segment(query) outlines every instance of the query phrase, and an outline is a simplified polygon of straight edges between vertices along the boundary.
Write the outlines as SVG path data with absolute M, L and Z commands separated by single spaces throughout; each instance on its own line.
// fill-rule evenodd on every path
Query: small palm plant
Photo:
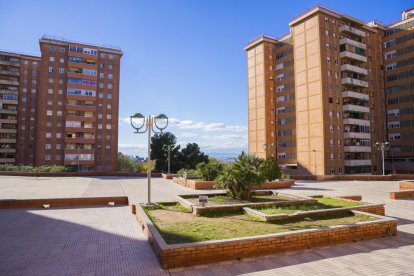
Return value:
M 225 188 L 229 190 L 230 196 L 237 199 L 250 200 L 252 192 L 252 188 L 262 183 L 265 179 L 263 172 L 263 168 L 264 161 L 262 158 L 251 155 L 247 155 L 243 153 L 231 164 L 226 166 L 222 174 L 218 177 L 216 182 L 216 186 L 220 188 Z

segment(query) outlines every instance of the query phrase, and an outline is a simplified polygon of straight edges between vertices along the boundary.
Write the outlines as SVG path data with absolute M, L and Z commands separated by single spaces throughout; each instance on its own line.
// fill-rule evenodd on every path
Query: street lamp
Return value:
M 316 150 L 312 150 L 313 153 L 314 151 L 314 174 L 317 175 L 317 170 L 316 157 L 316 153 L 317 151 Z
M 164 149 L 166 146 L 168 153 L 167 157 L 168 163 L 168 175 L 170 175 L 170 157 L 171 145 L 164 145 Z
M 376 141 L 375 146 L 377 150 L 381 150 L 382 154 L 382 170 L 384 176 L 385 174 L 385 169 L 384 152 L 385 150 L 389 150 L 391 144 L 388 142 L 383 143 L 377 142 Z
M 135 133 L 143 133 L 148 132 L 148 167 L 147 171 L 148 187 L 148 200 L 147 205 L 151 205 L 151 159 L 150 155 L 151 151 L 151 130 L 155 133 L 161 133 L 168 125 L 168 118 L 166 115 L 162 114 L 155 116 L 149 115 L 151 116 L 145 116 L 140 113 L 136 113 L 130 117 L 130 122 L 131 126 L 135 129 Z M 158 129 L 159 131 L 155 130 Z

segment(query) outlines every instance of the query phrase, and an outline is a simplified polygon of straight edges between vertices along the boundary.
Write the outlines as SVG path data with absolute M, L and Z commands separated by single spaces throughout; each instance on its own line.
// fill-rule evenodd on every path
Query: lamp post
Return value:
M 148 196 L 147 205 L 151 205 L 151 171 L 152 167 L 150 153 L 151 155 L 151 130 L 155 133 L 161 133 L 168 125 L 168 118 L 166 115 L 162 114 L 156 116 L 148 115 L 150 116 L 145 116 L 140 113 L 136 113 L 130 117 L 130 122 L 131 126 L 135 129 L 135 133 L 144 133 L 148 132 L 148 167 L 147 171 L 148 189 Z M 162 125 L 164 121 L 165 126 Z M 158 129 L 159 131 L 155 130 Z M 161 123 L 161 125 L 158 124 Z M 144 128 L 145 125 L 145 130 Z
M 165 145 L 164 144 L 164 149 L 165 147 L 166 146 L 168 152 L 167 157 L 167 158 L 168 164 L 167 162 L 168 168 L 168 175 L 170 175 L 170 159 L 171 161 L 170 157 L 171 145 Z
M 312 150 L 313 153 L 314 151 L 314 174 L 317 175 L 317 170 L 316 157 L 316 153 L 317 151 L 316 150 Z
M 375 146 L 377 150 L 381 150 L 382 154 L 382 175 L 385 175 L 385 169 L 384 152 L 385 150 L 389 150 L 391 144 L 388 142 L 381 143 L 376 141 Z

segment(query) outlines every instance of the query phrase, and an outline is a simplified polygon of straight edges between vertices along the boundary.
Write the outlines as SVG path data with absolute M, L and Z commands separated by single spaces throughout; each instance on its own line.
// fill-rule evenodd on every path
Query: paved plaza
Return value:
M 0 275 L 203 275 L 395 275 L 414 275 L 414 200 L 388 200 L 389 192 L 398 190 L 398 182 L 386 181 L 297 181 L 293 188 L 280 191 L 301 195 L 362 195 L 364 201 L 376 203 L 386 203 L 386 215 L 397 218 L 399 222 L 397 237 L 325 247 L 302 251 L 225 262 L 163 271 L 144 236 L 138 223 L 127 207 L 106 207 L 39 209 L 18 209 L 0 210 Z M 145 178 L 101 177 L 79 178 L 49 178 L 0 176 L 0 199 L 18 199 L 111 196 L 127 195 L 132 203 L 145 202 L 147 197 L 147 183 Z M 163 179 L 154 178 L 152 194 L 154 201 L 172 201 L 177 194 L 199 193 Z

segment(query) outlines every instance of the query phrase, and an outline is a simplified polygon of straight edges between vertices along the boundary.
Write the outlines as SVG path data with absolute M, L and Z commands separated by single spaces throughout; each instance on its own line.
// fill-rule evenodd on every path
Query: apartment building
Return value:
M 263 35 L 246 46 L 248 64 L 249 132 L 249 153 L 265 156 L 274 155 L 283 166 L 290 168 L 289 173 L 302 175 L 311 174 L 322 175 L 335 174 L 382 173 L 382 164 L 381 153 L 375 148 L 375 143 L 391 140 L 392 134 L 387 134 L 385 89 L 390 83 L 384 65 L 384 34 L 388 28 L 380 25 L 375 22 L 368 24 L 352 17 L 320 6 L 316 6 L 293 19 L 289 24 L 291 32 L 279 39 Z M 264 151 L 261 146 L 266 150 L 268 143 L 275 145 L 274 152 Z M 409 73 L 405 73 L 406 79 L 414 80 Z M 291 114 L 287 115 L 282 110 L 289 110 Z M 265 49 L 276 57 L 269 56 Z M 412 46 L 412 40 L 405 38 Z M 394 149 L 398 145 L 391 142 Z M 289 120 L 282 120 L 288 115 Z M 289 148 L 291 155 L 287 154 Z M 277 110 L 273 115 L 272 110 Z M 264 107 L 264 111 L 259 110 Z
M 5 109 L 14 109 L 18 120 L 13 122 L 18 135 L 11 133 L 7 138 L 15 138 L 8 144 L 2 143 L 3 151 L 18 150 L 15 154 L 8 153 L 8 163 L 39 166 L 46 165 L 60 165 L 69 166 L 76 170 L 85 171 L 112 172 L 117 170 L 119 93 L 120 63 L 122 52 L 119 48 L 86 44 L 66 40 L 62 38 L 43 36 L 39 41 L 41 53 L 41 57 L 20 56 L 20 58 L 12 58 L 15 64 L 20 60 L 20 78 L 12 89 L 17 97 L 13 98 L 13 103 L 4 103 Z M 0 59 L 11 59 L 6 53 L 3 58 L 0 54 Z

